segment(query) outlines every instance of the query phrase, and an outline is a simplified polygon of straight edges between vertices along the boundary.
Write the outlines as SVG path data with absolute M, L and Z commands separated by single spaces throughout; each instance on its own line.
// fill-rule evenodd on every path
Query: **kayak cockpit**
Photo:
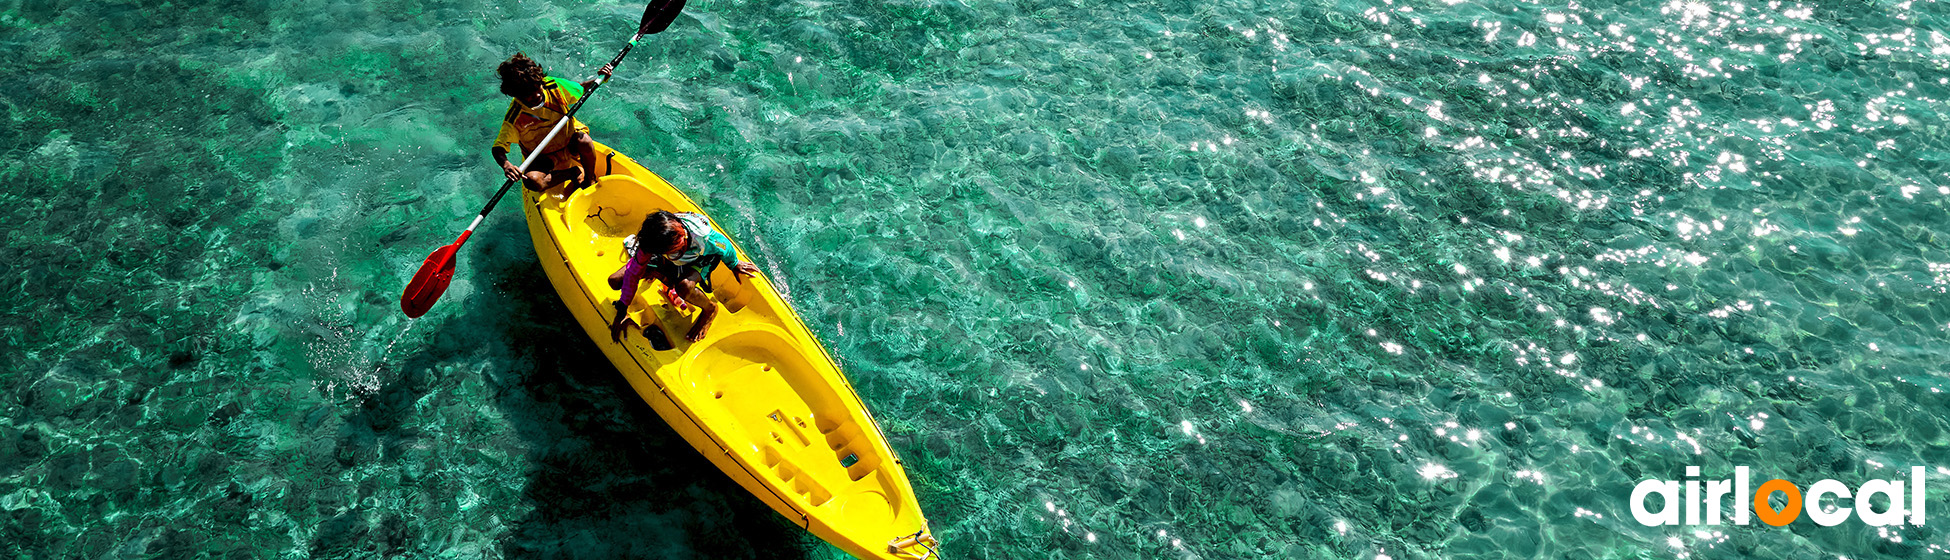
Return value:
M 594 187 L 579 190 L 560 206 L 562 226 L 557 238 L 570 265 L 606 306 L 620 296 L 620 291 L 608 288 L 607 277 L 627 261 L 626 241 L 637 233 L 646 217 L 660 210 L 681 211 L 682 206 L 659 196 L 643 182 L 629 175 L 609 175 L 601 178 Z M 725 267 L 718 267 L 711 272 L 712 297 L 730 313 L 738 313 L 759 299 Z M 652 308 L 664 304 L 654 290 L 639 290 L 636 301 L 631 302 L 631 315 L 642 326 L 673 319 Z M 666 332 L 685 332 L 670 329 L 673 325 L 665 325 Z M 777 319 L 773 313 L 763 313 L 773 320 Z M 677 339 L 680 351 L 685 344 Z M 767 307 L 759 301 L 761 310 Z
M 858 417 L 831 382 L 837 372 L 825 371 L 797 351 L 786 333 L 774 326 L 753 323 L 712 340 L 688 354 L 677 386 L 693 392 L 700 416 L 729 418 L 742 432 L 742 439 L 753 442 L 754 459 L 784 488 L 812 507 L 832 506 L 852 521 L 891 524 L 902 507 L 891 496 L 900 494 L 880 468 L 890 459 L 882 456 L 866 432 L 868 419 Z

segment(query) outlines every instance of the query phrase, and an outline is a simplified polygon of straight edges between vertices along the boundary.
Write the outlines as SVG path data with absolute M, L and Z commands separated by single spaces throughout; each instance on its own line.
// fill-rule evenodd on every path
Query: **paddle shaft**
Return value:
M 608 81 L 609 77 L 605 76 L 593 84 L 558 122 L 537 146 L 531 149 L 517 170 L 518 175 L 525 174 L 533 163 L 537 161 L 543 153 L 542 148 L 548 146 L 572 120 L 574 116 L 588 99 L 603 85 Z M 467 229 L 458 237 L 454 245 L 458 246 L 464 243 L 471 234 L 519 179 L 508 179 L 487 203 Z M 627 55 L 646 33 L 640 30 L 608 65 L 613 70 Z M 593 173 L 594 169 L 586 171 Z
M 435 250 L 422 264 L 401 295 L 401 309 L 410 318 L 419 318 L 436 303 L 450 283 L 455 267 L 455 255 L 498 202 L 540 157 L 544 148 L 554 141 L 591 95 L 611 78 L 604 74 L 600 80 L 593 83 L 558 121 L 537 147 L 523 145 L 531 150 L 517 169 L 516 178 L 506 181 L 487 203 L 473 221 L 453 243 Z M 645 9 L 636 34 L 606 67 L 613 73 L 614 69 L 644 36 L 658 33 L 666 29 L 681 12 L 687 0 L 653 0 Z M 505 168 L 505 158 L 497 157 Z

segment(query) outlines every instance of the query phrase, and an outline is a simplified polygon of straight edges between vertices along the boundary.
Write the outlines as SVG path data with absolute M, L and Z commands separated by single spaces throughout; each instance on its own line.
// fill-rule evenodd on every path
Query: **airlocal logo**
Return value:
M 1925 502 L 1924 467 L 1912 467 L 1907 487 L 1902 480 L 1871 480 L 1852 490 L 1841 482 L 1832 479 L 1822 480 L 1808 487 L 1806 497 L 1795 483 L 1780 479 L 1768 480 L 1751 492 L 1749 467 L 1736 467 L 1733 479 L 1701 481 L 1699 466 L 1688 466 L 1685 474 L 1690 478 L 1683 482 L 1684 499 L 1680 499 L 1682 481 L 1646 480 L 1638 483 L 1632 494 L 1630 507 L 1635 520 L 1646 526 L 1680 525 L 1683 508 L 1684 525 L 1701 525 L 1703 512 L 1705 525 L 1721 524 L 1723 497 L 1732 492 L 1736 504 L 1731 516 L 1736 525 L 1749 525 L 1749 512 L 1768 525 L 1785 526 L 1799 518 L 1804 507 L 1809 518 L 1820 526 L 1833 526 L 1843 523 L 1853 514 L 1870 526 L 1904 525 L 1925 525 Z M 1853 497 L 1853 507 L 1823 508 L 1821 503 L 1824 496 L 1833 496 L 1838 504 Z M 1646 510 L 1647 497 L 1654 494 L 1662 495 L 1664 503 L 1660 512 Z M 1784 505 L 1777 510 L 1770 502 L 1770 496 L 1784 493 Z M 1872 496 L 1886 496 L 1886 505 L 1882 511 L 1875 510 Z M 1701 497 L 1703 481 L 1705 496 Z

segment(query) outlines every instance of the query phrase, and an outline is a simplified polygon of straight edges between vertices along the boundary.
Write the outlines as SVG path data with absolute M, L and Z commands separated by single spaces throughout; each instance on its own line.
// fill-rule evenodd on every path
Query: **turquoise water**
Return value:
M 1950 283 L 1950 9 L 1939 2 L 1080 2 L 694 0 L 668 32 L 647 39 L 582 113 L 597 137 L 684 186 L 783 287 L 888 430 L 949 558 L 1941 558 L 1950 537 L 1929 526 L 1641 527 L 1626 504 L 1636 481 L 1753 466 L 1757 479 L 1866 481 L 1931 467 L 1929 512 L 1950 516 L 1950 376 L 1945 375 Z M 0 557 L 839 558 L 719 474 L 634 396 L 554 297 L 513 206 L 498 209 L 465 249 L 453 287 L 428 317 L 405 320 L 396 297 L 422 258 L 462 230 L 500 178 L 486 153 L 506 100 L 496 94 L 492 65 L 523 50 L 560 75 L 582 79 L 622 46 L 642 6 L 611 2 L 185 2 L 166 5 L 0 0 L 0 290 Z

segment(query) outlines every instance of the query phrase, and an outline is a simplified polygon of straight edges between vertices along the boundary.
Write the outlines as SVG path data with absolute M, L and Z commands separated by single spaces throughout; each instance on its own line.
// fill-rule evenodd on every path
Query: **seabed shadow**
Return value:
M 503 379 L 493 380 L 495 406 L 523 440 L 532 466 L 524 497 L 534 509 L 514 525 L 500 543 L 502 556 L 513 558 L 707 558 L 803 560 L 820 543 L 734 483 L 672 430 L 635 392 L 576 323 L 535 261 L 531 259 L 489 264 L 480 277 L 507 301 L 499 305 L 477 305 L 444 323 L 446 329 L 466 329 L 465 339 L 503 340 L 522 345 Z

